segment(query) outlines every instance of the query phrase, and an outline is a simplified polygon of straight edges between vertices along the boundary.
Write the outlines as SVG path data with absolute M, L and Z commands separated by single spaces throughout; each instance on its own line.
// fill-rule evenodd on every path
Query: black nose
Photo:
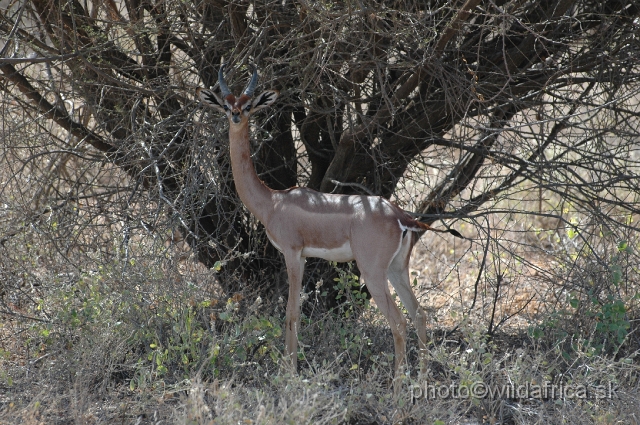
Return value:
M 241 120 L 240 114 L 233 114 L 232 113 L 231 118 L 234 123 L 239 123 Z

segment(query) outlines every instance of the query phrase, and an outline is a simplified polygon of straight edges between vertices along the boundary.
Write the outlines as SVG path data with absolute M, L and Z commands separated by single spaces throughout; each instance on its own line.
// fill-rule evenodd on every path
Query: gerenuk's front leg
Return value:
M 286 313 L 285 328 L 285 359 L 289 364 L 293 372 L 296 373 L 297 367 L 298 330 L 299 328 L 301 303 L 300 302 L 302 283 L 302 279 L 304 271 L 304 260 L 301 256 L 301 252 L 285 253 L 285 259 L 289 283 L 289 292 Z

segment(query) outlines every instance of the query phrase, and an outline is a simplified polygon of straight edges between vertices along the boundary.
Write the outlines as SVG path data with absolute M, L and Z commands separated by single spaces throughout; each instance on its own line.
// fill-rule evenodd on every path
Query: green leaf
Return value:
M 615 286 L 619 285 L 622 279 L 622 270 L 620 266 L 618 265 L 612 265 L 610 268 L 612 275 L 612 282 Z

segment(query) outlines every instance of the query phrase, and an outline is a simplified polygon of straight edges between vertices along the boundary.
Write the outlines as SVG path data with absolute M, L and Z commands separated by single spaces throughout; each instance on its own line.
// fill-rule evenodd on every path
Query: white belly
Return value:
M 353 260 L 353 255 L 349 240 L 342 245 L 342 246 L 330 249 L 326 248 L 304 247 L 302 251 L 302 257 L 311 257 L 322 258 L 330 261 L 343 262 L 347 262 Z

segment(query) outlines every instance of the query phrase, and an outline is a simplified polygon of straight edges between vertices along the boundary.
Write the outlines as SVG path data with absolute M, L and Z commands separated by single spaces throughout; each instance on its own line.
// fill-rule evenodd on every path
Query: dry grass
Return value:
M 435 237 L 418 248 L 412 264 L 424 291 L 422 302 L 433 313 L 427 368 L 419 372 L 415 334 L 409 337 L 409 370 L 400 393 L 394 396 L 391 389 L 392 342 L 388 329 L 375 309 L 347 318 L 329 314 L 304 320 L 300 335 L 304 356 L 298 376 L 290 376 L 281 366 L 283 304 L 258 303 L 249 290 L 220 300 L 214 272 L 196 266 L 177 248 L 162 259 L 153 256 L 149 241 L 140 240 L 135 264 L 106 263 L 83 272 L 60 268 L 32 271 L 43 286 L 20 287 L 46 310 L 47 322 L 24 319 L 38 316 L 38 303 L 28 303 L 16 293 L 5 294 L 5 301 L 17 316 L 3 315 L 1 331 L 0 416 L 2 423 L 100 423 L 269 424 L 300 423 L 399 424 L 447 423 L 466 424 L 497 423 L 634 423 L 638 417 L 638 363 L 634 349 L 635 321 L 622 348 L 595 353 L 589 345 L 570 334 L 549 331 L 534 339 L 526 330 L 545 319 L 539 313 L 549 311 L 544 296 L 554 293 L 545 277 L 545 258 L 539 257 L 529 265 L 518 265 L 509 271 L 517 278 L 499 296 L 497 317 L 520 311 L 488 338 L 486 314 L 494 301 L 491 284 L 482 283 L 476 309 L 467 315 L 482 254 L 468 242 L 452 244 Z M 422 397 L 426 388 L 463 387 L 478 384 L 494 387 L 533 385 L 546 382 L 582 388 L 614 385 L 615 392 L 600 399 L 501 396 L 487 397 Z M 538 298 L 525 309 L 521 308 L 532 293 Z M 563 316 L 567 330 L 575 318 Z M 496 272 L 487 267 L 487 281 Z M 15 258 L 4 249 L 5 258 Z
M 259 300 L 244 281 L 221 282 L 226 270 L 208 269 L 195 261 L 188 245 L 172 231 L 150 233 L 140 228 L 129 235 L 128 252 L 123 250 L 123 223 L 93 215 L 97 206 L 80 205 L 72 217 L 51 213 L 25 224 L 21 205 L 29 203 L 28 192 L 16 178 L 14 192 L 23 194 L 3 206 L 1 234 L 13 234 L 0 248 L 0 422 L 30 424 L 102 423 L 253 424 L 421 424 L 638 423 L 638 299 L 637 236 L 630 232 L 627 244 L 598 233 L 597 226 L 581 226 L 591 248 L 571 237 L 571 227 L 561 220 L 522 213 L 536 210 L 537 198 L 521 200 L 508 194 L 491 207 L 505 211 L 451 224 L 471 240 L 426 234 L 415 249 L 411 265 L 421 303 L 429 313 L 430 338 L 425 368 L 420 370 L 415 333 L 409 333 L 409 364 L 399 394 L 392 394 L 392 338 L 386 323 L 374 307 L 346 317 L 332 313 L 316 313 L 302 320 L 299 375 L 293 377 L 282 366 L 284 299 Z M 480 386 L 495 389 L 548 384 L 576 389 L 616 388 L 599 398 L 505 394 L 458 398 L 435 390 Z M 585 220 L 579 211 L 559 211 L 560 218 Z M 323 290 L 305 295 L 308 308 Z M 282 279 L 267 276 L 268 284 Z M 560 200 L 546 199 L 552 207 Z M 436 397 L 423 397 L 432 389 Z

